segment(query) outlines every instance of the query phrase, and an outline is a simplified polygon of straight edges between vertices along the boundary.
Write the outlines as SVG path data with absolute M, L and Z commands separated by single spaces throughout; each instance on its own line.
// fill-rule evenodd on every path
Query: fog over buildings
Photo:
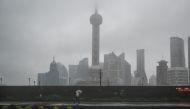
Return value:
M 0 74 L 4 79 L 6 84 L 11 85 L 24 85 L 28 84 L 28 77 L 31 77 L 32 81 L 37 79 L 37 73 L 42 72 L 48 72 L 50 62 L 52 62 L 52 57 L 55 56 L 56 61 L 61 63 L 69 70 L 68 65 L 78 65 L 81 59 L 88 57 L 89 63 L 91 63 L 92 26 L 89 22 L 89 17 L 94 11 L 95 0 L 15 0 L 1 0 L 0 3 Z M 173 36 L 181 37 L 184 41 L 185 51 L 185 58 L 187 61 L 187 38 L 190 34 L 189 27 L 190 29 L 190 13 L 189 0 L 97 0 L 98 4 L 98 11 L 102 16 L 104 21 L 101 26 L 100 41 L 100 62 L 104 62 L 104 54 L 107 54 L 113 51 L 117 55 L 123 52 L 125 53 L 125 58 L 131 65 L 131 74 L 136 70 L 136 49 L 145 49 L 145 66 L 147 78 L 156 73 L 157 62 L 162 59 L 166 60 L 170 65 L 170 37 Z M 74 73 L 77 68 L 73 68 Z
M 157 77 L 156 80 L 156 84 L 159 86 L 167 86 L 168 85 L 167 80 L 167 72 L 168 74 L 167 69 L 168 71 L 167 61 L 163 60 L 162 60 L 158 62 L 158 66 L 155 68 L 157 69 L 156 76 Z
M 170 85 L 175 85 L 173 86 L 180 85 L 188 85 L 189 77 L 188 78 L 189 73 L 188 75 L 188 70 L 185 65 L 184 46 L 184 40 L 182 38 L 176 37 L 171 37 L 170 40 L 170 46 L 171 62 L 171 68 L 168 69 L 167 74 L 167 83 Z

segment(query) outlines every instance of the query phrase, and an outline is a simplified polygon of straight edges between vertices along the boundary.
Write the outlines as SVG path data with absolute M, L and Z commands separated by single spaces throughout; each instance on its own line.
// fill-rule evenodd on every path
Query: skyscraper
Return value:
M 188 69 L 189 73 L 189 86 L 190 84 L 190 37 L 188 37 L 188 67 L 189 71 Z
M 74 81 L 73 79 L 74 83 L 73 85 L 87 85 L 87 81 L 88 82 L 90 77 L 88 71 L 89 71 L 88 58 L 82 58 L 84 59 L 80 60 L 78 65 L 77 66 L 77 70 L 76 68 L 77 72 L 76 70 L 77 74 L 76 72 L 74 79 L 73 77 Z
M 170 48 L 171 62 L 171 67 L 185 67 L 185 59 L 184 46 L 184 42 L 182 38 L 176 37 L 171 37 L 170 40 Z
M 78 65 L 69 65 L 69 85 L 75 85 L 75 80 L 77 79 L 78 75 L 77 71 L 78 69 Z
M 158 86 L 168 85 L 167 84 L 167 69 L 168 71 L 167 61 L 163 60 L 162 60 L 158 62 L 160 64 L 157 66 L 157 70 L 156 77 L 157 77 L 156 82 Z
M 104 57 L 104 62 L 103 71 L 104 75 L 103 73 L 103 78 L 105 82 L 103 83 L 107 83 L 104 85 L 119 85 L 130 86 L 131 84 L 131 66 L 125 59 L 125 54 L 123 53 L 118 56 L 115 53 L 111 52 L 113 53 L 105 54 Z
M 137 72 L 145 72 L 145 67 L 144 54 L 144 49 L 138 49 L 137 52 Z
M 51 62 L 49 71 L 45 73 L 38 73 L 38 85 L 53 85 L 51 86 L 60 85 L 67 85 L 68 73 L 66 67 L 60 63 L 55 62 L 54 58 L 52 62 Z
M 79 78 L 84 81 L 87 81 L 89 77 L 88 73 L 89 67 L 88 62 L 88 58 L 84 58 L 81 60 L 80 61 L 78 65 L 77 74 L 78 72 L 78 78 Z
M 167 81 L 168 85 L 178 85 L 176 86 L 187 85 L 188 83 L 188 70 L 189 69 L 185 68 L 185 58 L 184 47 L 184 43 L 183 39 L 182 39 L 178 37 L 171 37 L 170 40 L 170 46 L 171 62 L 171 68 L 168 69 L 167 76 Z
M 149 86 L 156 86 L 156 76 L 155 75 L 151 75 L 149 79 Z
M 138 49 L 137 52 L 137 70 L 135 75 L 136 79 L 137 77 L 139 81 L 138 84 L 139 85 L 147 85 L 147 77 L 145 71 L 145 63 L 144 59 L 145 61 L 144 57 L 145 59 L 144 53 L 144 49 Z
M 93 15 L 92 14 L 90 18 L 90 22 L 92 25 L 92 66 L 97 65 L 99 65 L 99 49 L 100 37 L 99 39 L 100 31 L 99 33 L 100 27 L 99 27 L 101 23 L 102 25 L 102 16 L 99 14 L 98 13 L 97 9 L 95 9 L 95 13 Z

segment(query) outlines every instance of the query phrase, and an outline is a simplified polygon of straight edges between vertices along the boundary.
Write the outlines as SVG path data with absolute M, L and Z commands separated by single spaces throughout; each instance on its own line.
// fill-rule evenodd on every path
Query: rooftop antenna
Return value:
M 165 57 L 164 56 L 164 52 L 162 55 L 162 59 L 163 61 Z
M 95 13 L 98 13 L 98 4 L 97 0 L 95 0 Z

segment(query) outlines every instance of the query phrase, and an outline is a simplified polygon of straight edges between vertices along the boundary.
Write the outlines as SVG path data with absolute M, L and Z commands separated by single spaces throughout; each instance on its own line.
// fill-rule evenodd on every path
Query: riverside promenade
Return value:
M 0 102 L 0 106 L 6 106 L 14 108 L 14 107 L 19 106 L 25 107 L 26 106 L 31 106 L 35 109 L 38 106 L 43 106 L 49 109 L 50 109 L 55 106 L 60 108 L 61 109 L 65 108 L 69 106 L 70 106 L 74 109 L 108 109 L 108 108 L 115 109 L 190 109 L 190 103 L 185 103 L 175 102 L 171 103 L 155 102 L 82 102 L 81 104 L 77 104 L 79 105 L 69 102 L 66 103 L 62 102 Z

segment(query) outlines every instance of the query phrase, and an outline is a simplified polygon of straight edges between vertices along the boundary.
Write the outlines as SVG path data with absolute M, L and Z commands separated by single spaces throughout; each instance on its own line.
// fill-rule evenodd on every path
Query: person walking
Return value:
M 76 90 L 75 93 L 75 103 L 80 104 L 80 95 L 82 92 L 82 90 Z

